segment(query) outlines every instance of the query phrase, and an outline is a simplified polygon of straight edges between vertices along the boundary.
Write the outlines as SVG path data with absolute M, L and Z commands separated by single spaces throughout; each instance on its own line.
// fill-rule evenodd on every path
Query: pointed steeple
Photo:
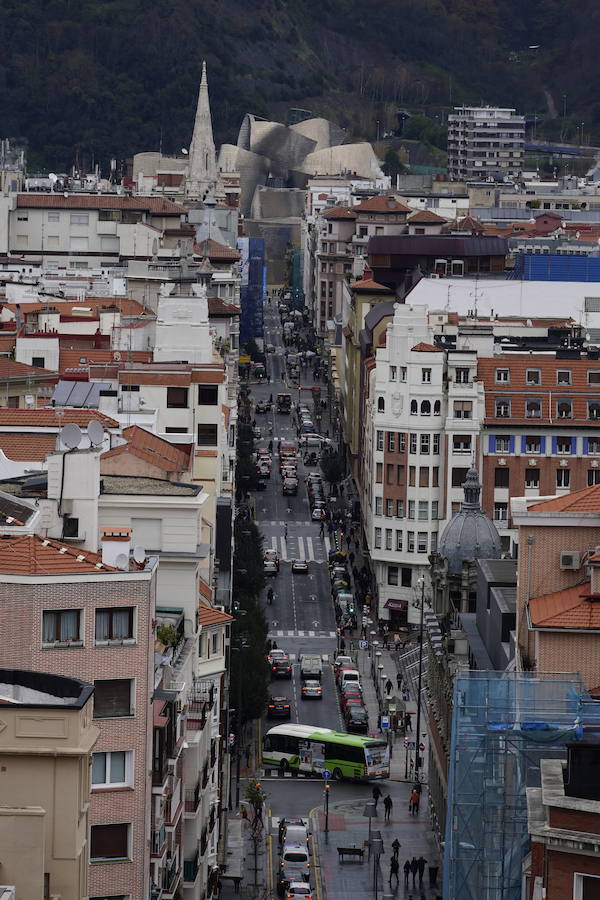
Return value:
M 216 154 L 213 136 L 206 66 L 206 61 L 202 63 L 202 74 L 192 139 L 189 151 L 189 162 L 185 192 L 188 198 L 194 200 L 202 200 L 210 189 L 214 191 L 217 186 L 218 177 L 216 161 Z

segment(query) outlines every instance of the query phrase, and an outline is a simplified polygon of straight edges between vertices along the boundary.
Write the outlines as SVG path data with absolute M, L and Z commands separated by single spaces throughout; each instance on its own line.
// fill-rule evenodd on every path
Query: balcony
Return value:
M 195 882 L 199 869 L 199 851 L 197 850 L 193 858 L 184 861 L 183 873 L 184 881 L 190 883 Z
M 199 780 L 194 789 L 185 791 L 185 812 L 186 816 L 195 816 L 198 810 L 200 802 L 200 782 Z
M 183 805 L 182 790 L 182 784 L 181 779 L 173 775 L 169 775 L 169 788 L 171 791 L 171 795 L 167 797 L 165 805 L 165 823 L 167 827 L 172 828 L 176 826 L 180 818 Z
M 151 854 L 155 857 L 161 857 L 165 851 L 166 845 L 166 830 L 164 824 L 158 829 L 153 829 L 151 843 Z
M 162 879 L 162 888 L 165 896 L 172 896 L 175 892 L 181 877 L 181 868 L 179 862 L 178 854 L 172 858 L 163 872 Z
M 214 684 L 211 682 L 196 681 L 189 695 L 188 700 L 187 726 L 189 730 L 196 731 L 202 731 L 206 724 L 209 715 L 214 705 Z

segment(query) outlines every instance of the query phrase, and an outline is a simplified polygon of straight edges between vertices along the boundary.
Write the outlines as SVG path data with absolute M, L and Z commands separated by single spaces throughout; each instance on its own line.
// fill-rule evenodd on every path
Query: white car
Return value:
M 308 572 L 309 568 L 308 563 L 305 559 L 293 559 L 291 562 L 291 568 L 292 572 Z
M 263 570 L 265 575 L 277 576 L 278 572 L 278 566 L 273 560 L 265 559 L 263 565 Z
M 287 900 L 308 900 L 312 900 L 312 891 L 310 885 L 305 882 L 294 882 L 289 883 L 286 893 Z
M 326 513 L 324 508 L 318 507 L 314 507 L 312 511 L 311 518 L 313 520 L 318 521 L 322 520 L 326 517 Z

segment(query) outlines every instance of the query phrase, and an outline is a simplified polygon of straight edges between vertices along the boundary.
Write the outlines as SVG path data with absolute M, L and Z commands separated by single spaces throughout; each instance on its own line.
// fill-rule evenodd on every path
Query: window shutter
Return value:
M 496 436 L 494 435 L 490 435 L 489 437 L 488 452 L 491 453 L 495 453 L 496 451 Z
M 523 454 L 527 453 L 526 452 L 527 439 L 525 435 L 521 436 L 521 453 Z
M 553 435 L 552 440 L 552 454 L 555 455 L 557 454 L 557 437 Z
M 509 440 L 509 452 L 514 455 L 515 449 L 515 437 L 510 435 Z
M 577 440 L 576 437 L 572 437 L 571 440 L 571 454 L 574 455 L 576 454 L 576 444 Z
M 546 437 L 541 435 L 540 440 L 540 454 L 544 454 L 546 450 Z
M 589 438 L 584 436 L 583 441 L 583 455 L 588 455 L 589 449 Z

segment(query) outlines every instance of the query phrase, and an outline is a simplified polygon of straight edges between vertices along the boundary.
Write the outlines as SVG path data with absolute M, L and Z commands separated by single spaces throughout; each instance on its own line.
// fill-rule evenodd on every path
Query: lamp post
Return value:
M 368 857 L 370 860 L 371 852 L 371 828 L 372 818 L 377 815 L 375 801 L 371 800 L 366 803 L 363 813 L 363 815 L 368 817 L 369 821 L 368 830 L 368 839 L 367 843 L 368 847 Z
M 371 846 L 373 851 L 374 865 L 374 898 L 377 900 L 378 895 L 379 863 L 380 857 L 383 851 L 383 842 L 382 838 L 374 838 L 371 842 Z
M 417 583 L 421 589 L 420 616 L 419 651 L 418 685 L 417 694 L 417 711 L 415 741 L 415 779 L 419 781 L 419 772 L 421 760 L 420 751 L 420 740 L 421 706 L 422 674 L 423 650 L 423 635 L 424 613 L 425 587 L 425 579 L 420 577 Z

